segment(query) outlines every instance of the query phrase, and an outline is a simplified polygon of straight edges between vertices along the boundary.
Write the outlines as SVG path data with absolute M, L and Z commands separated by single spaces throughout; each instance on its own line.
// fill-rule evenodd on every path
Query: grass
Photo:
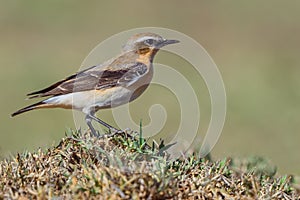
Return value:
M 149 145 L 142 136 L 142 130 L 137 136 L 137 140 L 125 134 L 115 136 L 111 138 L 98 138 L 90 137 L 88 133 L 81 133 L 81 131 L 72 131 L 63 138 L 57 146 L 45 150 L 39 149 L 35 152 L 25 152 L 18 154 L 13 158 L 0 161 L 0 199 L 51 199 L 60 197 L 66 199 L 185 199 L 293 199 L 300 198 L 299 187 L 295 184 L 292 176 L 277 176 L 275 167 L 271 166 L 265 159 L 254 157 L 245 160 L 228 158 L 218 161 L 213 161 L 206 159 L 199 159 L 196 154 L 179 158 L 175 160 L 169 160 L 168 147 L 162 143 Z

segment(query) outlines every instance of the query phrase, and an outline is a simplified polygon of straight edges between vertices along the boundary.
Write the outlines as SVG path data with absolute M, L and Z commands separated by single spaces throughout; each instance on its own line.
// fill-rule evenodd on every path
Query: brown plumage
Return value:
M 167 40 L 156 34 L 150 33 L 143 33 L 132 36 L 123 48 L 123 54 L 100 65 L 96 65 L 76 73 L 62 80 L 55 83 L 44 89 L 28 94 L 29 98 L 48 97 L 47 99 L 16 111 L 12 117 L 31 110 L 43 108 L 63 108 L 80 110 L 86 114 L 86 121 L 93 134 L 97 135 L 91 124 L 92 119 L 111 129 L 115 129 L 93 115 L 100 109 L 118 106 L 131 101 L 135 99 L 143 93 L 149 84 L 152 78 L 153 72 L 152 62 L 155 55 L 160 48 L 166 45 L 179 42 L 176 40 Z

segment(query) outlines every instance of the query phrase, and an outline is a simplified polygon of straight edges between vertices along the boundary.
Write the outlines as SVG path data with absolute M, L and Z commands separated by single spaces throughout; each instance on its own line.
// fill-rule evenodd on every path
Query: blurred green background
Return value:
M 41 147 L 46 148 L 58 142 L 68 127 L 74 128 L 72 112 L 58 109 L 28 113 L 12 119 L 8 116 L 14 111 L 35 101 L 24 101 L 26 93 L 42 88 L 78 70 L 84 58 L 97 44 L 112 35 L 131 28 L 153 26 L 169 28 L 185 33 L 202 44 L 217 64 L 224 80 L 228 99 L 227 118 L 223 133 L 212 154 L 215 159 L 227 156 L 240 156 L 259 155 L 268 157 L 279 169 L 280 173 L 289 173 L 300 174 L 299 142 L 300 138 L 300 78 L 300 23 L 299 1 L 279 1 L 275 0 L 259 1 L 227 1 L 211 2 L 166 0 L 162 1 L 76 1 L 15 1 L 1 1 L 0 12 L 0 84 L 1 89 L 0 110 L 0 153 L 1 157 L 26 149 L 32 150 Z M 137 101 L 132 103 L 133 117 L 137 122 L 142 118 L 149 122 L 147 106 L 158 99 L 152 92 L 161 89 L 153 86 Z M 172 95 L 165 92 L 166 97 L 162 96 L 157 97 L 170 109 L 178 113 L 178 104 Z M 206 124 L 209 118 L 208 93 L 204 90 L 199 93 L 205 96 L 201 102 L 202 115 Z M 162 53 L 157 56 L 157 62 L 165 60 L 173 65 L 183 62 L 170 59 L 168 55 Z M 178 118 L 168 119 L 167 127 L 170 132 L 178 126 Z M 111 111 L 105 111 L 100 114 L 107 122 L 112 122 Z M 193 72 L 186 69 L 184 73 L 188 78 L 193 79 Z M 203 82 L 199 81 L 199 89 L 204 88 Z M 195 80 L 196 89 L 198 84 Z M 169 95 L 171 100 L 166 99 Z

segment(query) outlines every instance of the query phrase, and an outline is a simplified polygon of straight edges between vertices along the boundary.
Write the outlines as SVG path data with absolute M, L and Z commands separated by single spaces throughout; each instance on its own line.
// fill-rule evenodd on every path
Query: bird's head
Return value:
M 159 35 L 158 34 L 150 33 L 138 33 L 140 34 L 133 35 L 127 42 L 123 47 L 123 51 L 126 52 L 131 51 L 135 51 L 139 53 L 140 54 L 151 52 L 152 52 L 155 54 L 158 50 L 164 46 L 171 44 L 177 43 L 180 41 L 176 40 L 173 40 L 165 39 Z

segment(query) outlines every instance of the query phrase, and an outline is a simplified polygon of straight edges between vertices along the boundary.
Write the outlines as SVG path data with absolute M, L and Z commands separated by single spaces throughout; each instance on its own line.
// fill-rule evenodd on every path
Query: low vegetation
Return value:
M 207 159 L 198 159 L 196 154 L 171 160 L 167 152 L 168 147 L 162 143 L 149 145 L 140 135 L 135 139 L 124 133 L 110 138 L 98 138 L 90 137 L 88 133 L 81 134 L 78 130 L 68 134 L 57 146 L 45 150 L 39 149 L 34 153 L 24 152 L 13 158 L 0 161 L 0 199 L 109 199 L 300 199 L 299 192 L 292 176 L 276 176 L 276 168 L 271 166 L 266 160 L 255 157 L 245 160 L 224 159 L 219 161 L 211 161 Z

